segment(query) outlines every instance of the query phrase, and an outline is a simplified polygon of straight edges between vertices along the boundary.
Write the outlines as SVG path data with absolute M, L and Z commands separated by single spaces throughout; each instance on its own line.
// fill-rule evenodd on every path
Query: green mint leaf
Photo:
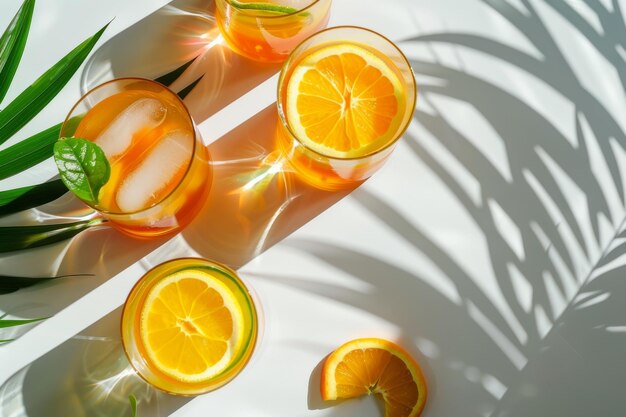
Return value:
M 105 185 L 110 176 L 110 165 L 106 158 L 105 154 L 99 146 L 92 142 L 84 139 L 76 138 L 62 138 L 54 144 L 54 158 L 62 180 L 69 190 L 82 200 L 93 205 L 97 204 L 100 189 Z
M 244 9 L 261 11 L 272 12 L 283 14 L 292 14 L 297 12 L 298 10 L 292 7 L 269 3 L 243 3 L 236 0 L 229 0 L 229 2 L 233 7 L 237 9 L 244 10 Z

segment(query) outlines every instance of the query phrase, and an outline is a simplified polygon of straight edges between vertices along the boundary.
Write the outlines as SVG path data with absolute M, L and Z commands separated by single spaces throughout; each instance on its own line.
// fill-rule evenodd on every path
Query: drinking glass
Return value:
M 163 391 L 178 395 L 197 395 L 215 390 L 232 380 L 243 370 L 250 360 L 259 338 L 259 321 L 255 299 L 251 292 L 233 270 L 217 262 L 199 258 L 179 258 L 158 265 L 146 273 L 137 283 L 130 292 L 123 308 L 121 327 L 123 346 L 130 363 L 140 377 L 153 386 Z M 240 333 L 243 339 L 240 348 L 234 351 L 223 370 L 207 379 L 199 382 L 177 380 L 158 369 L 149 358 L 147 348 L 142 338 L 140 329 L 142 317 L 142 309 L 152 289 L 165 279 L 175 274 L 194 273 L 201 270 L 229 290 L 242 313 Z M 186 332 L 185 324 L 181 324 L 181 332 Z M 182 306 L 191 312 L 192 305 Z M 198 349 L 202 349 L 203 345 L 194 345 Z
M 283 65 L 278 82 L 277 101 L 279 120 L 277 127 L 277 144 L 282 153 L 302 179 L 316 187 L 326 190 L 334 190 L 349 188 L 371 176 L 382 165 L 392 152 L 397 142 L 408 127 L 413 115 L 417 93 L 416 83 L 413 72 L 407 59 L 401 50 L 387 38 L 369 29 L 350 26 L 328 28 L 311 36 L 295 48 Z M 355 45 L 378 57 L 398 78 L 402 97 L 398 111 L 399 122 L 387 141 L 374 148 L 368 148 L 363 153 L 344 156 L 332 155 L 318 149 L 314 149 L 304 140 L 295 133 L 287 117 L 288 110 L 287 87 L 295 69 L 307 56 L 328 46 L 336 46 L 340 49 L 346 45 Z
M 107 82 L 90 90 L 72 108 L 61 128 L 60 137 L 78 137 L 96 142 L 107 153 L 116 155 L 108 157 L 111 168 L 111 177 L 100 191 L 98 203 L 83 201 L 97 211 L 121 232 L 136 237 L 148 238 L 173 233 L 187 225 L 201 208 L 210 187 L 212 176 L 209 151 L 204 145 L 188 110 L 180 98 L 165 86 L 150 80 L 139 78 L 122 78 Z
M 271 0 L 263 3 L 246 0 L 215 0 L 216 6 L 216 18 L 222 34 L 228 45 L 236 52 L 253 60 L 265 62 L 283 62 L 296 45 L 312 34 L 326 27 L 329 19 L 331 0 Z

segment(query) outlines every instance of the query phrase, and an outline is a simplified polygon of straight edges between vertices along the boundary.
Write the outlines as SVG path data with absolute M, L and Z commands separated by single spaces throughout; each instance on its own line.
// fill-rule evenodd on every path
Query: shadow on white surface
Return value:
M 131 415 L 128 395 L 133 394 L 138 400 L 140 416 L 167 416 L 191 399 L 171 396 L 154 389 L 138 377 L 128 362 L 124 353 L 119 335 L 121 307 L 82 332 L 51 351 L 45 356 L 35 361 L 15 374 L 0 387 L 0 416 L 6 417 L 59 416 L 93 416 L 106 417 Z
M 116 77 L 131 76 L 158 77 L 192 58 L 198 58 L 172 86 L 173 90 L 181 90 L 202 75 L 202 80 L 185 99 L 197 122 L 205 119 L 274 74 L 279 68 L 275 65 L 259 64 L 234 54 L 223 43 L 213 16 L 213 2 L 204 0 L 175 0 L 114 37 L 95 51 L 86 65 L 82 75 L 82 84 L 85 91 L 103 82 Z M 68 278 L 0 297 L 0 309 L 16 317 L 44 317 L 53 315 L 164 243 L 166 238 L 137 242 L 105 226 L 81 234 L 70 241 L 32 250 L 27 254 L 18 252 L 2 255 L 3 273 L 18 271 L 22 274 L 38 275 L 93 274 L 90 278 Z M 61 199 L 34 210 L 3 218 L 2 222 L 8 224 L 20 224 L 48 222 L 57 223 L 61 219 L 73 220 L 91 214 L 72 196 L 67 194 Z M 269 152 L 267 146 L 269 136 L 263 138 L 256 147 L 254 140 L 268 132 L 263 131 L 261 135 L 243 138 L 239 142 L 244 148 L 245 157 L 257 164 L 256 169 L 262 169 L 262 162 Z M 214 146 L 218 158 L 221 153 L 233 158 L 241 155 L 228 154 L 228 148 L 238 149 L 232 141 L 238 137 L 238 133 L 231 133 Z M 236 244 L 256 244 L 240 239 L 228 248 L 230 254 L 239 256 L 234 265 L 242 264 L 249 260 L 252 252 L 245 250 L 246 254 L 238 254 Z M 219 161 L 224 164 L 233 163 L 225 170 L 235 177 L 246 174 L 236 170 L 251 168 L 235 161 Z M 1 333 L 8 338 L 18 337 L 34 325 L 10 329 Z M 193 239 L 194 246 L 198 246 L 206 234 Z M 25 260 L 37 258 L 37 264 L 25 265 Z M 210 219 L 204 222 L 214 226 L 221 223 Z M 271 121 L 257 127 L 270 129 Z M 273 207 L 266 207 L 265 214 L 270 215 Z M 240 199 L 253 194 L 243 192 Z M 206 248 L 199 248 L 199 252 L 207 254 Z M 268 110 L 264 113 L 266 119 L 272 111 Z M 256 198 L 248 198 L 254 205 Z
M 317 239 L 288 239 L 285 244 L 367 284 L 367 292 L 322 282 L 312 277 L 267 276 L 263 279 L 326 297 L 387 320 L 401 330 L 401 339 L 426 368 L 431 393 L 425 415 L 450 416 L 622 416 L 626 369 L 621 358 L 626 348 L 626 317 L 623 313 L 626 282 L 623 278 L 624 232 L 624 161 L 626 138 L 622 119 L 616 117 L 614 105 L 625 103 L 626 65 L 624 55 L 614 53 L 626 44 L 623 15 L 617 1 L 609 8 L 592 1 L 585 2 L 598 17 L 603 30 L 598 33 L 581 15 L 564 2 L 484 0 L 485 4 L 512 25 L 540 52 L 537 58 L 495 38 L 452 31 L 423 35 L 402 42 L 416 72 L 421 94 L 413 125 L 405 136 L 405 149 L 425 165 L 481 233 L 468 243 L 461 234 L 441 240 L 442 231 L 406 211 L 403 194 L 394 199 L 384 190 L 357 189 L 350 198 L 384 224 L 395 235 L 399 250 L 407 244 L 415 254 L 414 268 L 389 259 L 389 250 L 378 258 L 375 239 L 367 252 Z M 546 14 L 555 12 L 584 37 L 618 75 L 623 87 L 610 91 L 601 82 L 591 91 L 560 37 L 545 25 Z M 555 92 L 571 105 L 571 125 L 565 129 L 553 120 L 556 109 L 541 104 Z M 439 290 L 417 265 L 425 257 L 452 285 L 454 297 Z M 478 276 L 471 268 L 474 246 L 487 245 L 486 276 Z M 413 188 L 402 193 L 428 196 L 427 184 L 416 177 Z M 317 401 L 310 401 L 309 408 L 318 408 Z M 592 81 L 602 80 L 600 71 Z
M 281 155 L 277 148 L 275 135 L 278 119 L 276 105 L 272 105 L 209 146 L 214 162 L 214 184 L 207 202 L 194 222 L 181 235 L 192 250 L 201 256 L 219 261 L 237 269 L 290 234 L 348 194 L 352 189 L 335 192 L 321 191 L 301 181 Z
M 167 237 L 139 242 L 121 234 L 111 227 L 103 225 L 82 232 L 70 240 L 24 252 L 20 251 L 4 254 L 2 260 L 5 274 L 13 270 L 15 274 L 35 276 L 51 276 L 75 274 L 86 274 L 82 276 L 62 278 L 19 290 L 13 293 L 0 295 L 0 309 L 13 317 L 47 317 L 52 316 L 102 284 L 167 241 Z M 1 338 L 17 338 L 29 330 L 33 325 L 4 329 L 0 333 Z M 50 222 L 58 223 L 61 212 L 51 209 L 54 214 L 49 214 L 48 205 L 35 210 L 50 216 Z M 72 212 L 64 212 L 63 217 L 72 218 Z M 78 201 L 73 196 L 67 195 L 63 199 Z
M 280 65 L 257 63 L 232 52 L 221 37 L 214 15 L 214 2 L 210 0 L 175 0 L 109 40 L 92 55 L 83 72 L 82 79 L 83 92 L 113 78 L 139 76 L 154 79 L 173 70 L 192 59 L 197 58 L 170 87 L 175 91 L 180 91 L 201 77 L 203 77 L 184 100 L 196 122 L 200 123 L 279 71 Z
M 450 30 L 424 35 L 403 42 L 420 82 L 420 100 L 413 125 L 406 134 L 403 148 L 435 176 L 441 188 L 454 199 L 480 235 L 456 235 L 457 242 L 441 237 L 438 223 L 425 224 L 405 211 L 403 195 L 391 200 L 387 190 L 360 188 L 350 199 L 381 222 L 395 238 L 399 248 L 407 244 L 416 257 L 403 263 L 377 255 L 375 237 L 368 252 L 317 239 L 288 239 L 284 244 L 365 283 L 366 292 L 322 282 L 312 276 L 267 275 L 263 279 L 315 294 L 381 317 L 401 330 L 400 341 L 424 366 L 431 392 L 424 416 L 484 416 L 617 417 L 623 414 L 626 367 L 622 358 L 626 347 L 626 281 L 624 277 L 624 151 L 626 140 L 622 119 L 615 117 L 615 109 L 623 109 L 626 67 L 622 54 L 626 40 L 622 10 L 616 0 L 610 8 L 591 0 L 583 2 L 599 19 L 602 35 L 565 2 L 487 0 L 474 2 L 462 10 L 487 6 L 531 44 L 538 54 L 533 56 L 494 37 Z M 219 214 L 220 195 L 212 195 L 197 226 L 183 233 L 181 251 L 191 250 L 239 266 L 267 245 L 279 239 L 279 230 L 266 232 L 271 216 L 288 196 L 286 183 L 273 178 L 267 183 L 268 212 L 256 213 L 257 205 L 245 205 L 249 213 L 239 218 Z M 246 155 L 259 126 L 271 126 L 271 109 L 234 131 L 229 141 L 216 141 L 214 156 L 223 154 L 223 184 L 216 178 L 216 190 L 236 189 L 234 179 L 257 171 L 259 161 L 267 160 L 267 148 L 248 160 Z M 589 88 L 587 83 L 603 81 L 604 72 L 581 78 L 578 65 L 570 62 L 567 40 L 555 39 L 555 30 L 546 26 L 547 13 L 554 13 L 606 60 L 622 83 L 621 88 Z M 318 368 L 309 379 L 308 408 L 325 415 L 359 415 L 348 401 L 328 410 L 314 394 Z M 554 121 L 555 110 L 541 105 L 555 94 L 571 106 L 571 122 L 568 127 Z M 426 258 L 454 289 L 455 296 L 439 291 L 418 264 L 418 259 Z M 15 375 L 0 392 L 20 391 L 26 399 L 42 382 L 25 383 L 30 367 Z M 232 237 L 234 249 L 247 240 L 240 257 L 215 243 Z M 44 369 L 59 360 L 54 350 L 32 364 Z M 452 47 L 460 60 L 453 65 L 438 58 Z M 428 193 L 419 177 L 412 188 L 401 191 L 407 194 Z M 240 195 L 225 192 L 227 208 L 242 204 Z M 475 260 L 474 246 L 484 246 L 488 257 Z M 474 262 L 486 264 L 483 277 L 472 268 Z M 454 14 L 453 2 L 447 0 L 441 7 Z M 258 229 L 250 226 L 250 219 L 259 219 Z M 208 232 L 220 238 L 211 243 Z M 172 59 L 172 67 L 185 61 Z M 232 140 L 242 146 L 228 148 Z M 70 372 L 75 380 L 81 372 Z
M 90 231 L 75 238 L 61 253 L 60 270 L 90 270 L 97 276 L 86 280 L 73 279 L 74 288 L 68 291 L 68 283 L 61 282 L 44 287 L 32 287 L 6 298 L 7 305 L 19 306 L 26 302 L 39 303 L 48 311 L 62 307 L 102 283 L 103 277 L 110 277 L 138 260 L 148 269 L 169 259 L 187 256 L 202 256 L 239 268 L 348 194 L 350 190 L 332 193 L 318 190 L 300 181 L 281 161 L 274 146 L 277 117 L 275 107 L 271 106 L 209 146 L 214 164 L 213 187 L 203 210 L 186 230 L 166 242 L 165 238 L 141 242 L 119 234 L 112 228 Z M 188 400 L 155 392 L 138 379 L 129 367 L 121 349 L 119 330 L 119 309 L 107 315 L 92 327 L 57 347 L 11 377 L 0 389 L 0 416 L 40 416 L 46 410 L 46 416 L 62 416 L 69 409 L 82 410 L 75 415 L 127 415 L 127 395 L 136 390 L 146 394 L 136 395 L 142 415 L 165 416 L 182 406 Z M 348 404 L 339 409 L 354 410 L 358 405 Z M 45 301 L 58 290 L 56 302 Z M 111 393 L 100 393 L 112 384 Z

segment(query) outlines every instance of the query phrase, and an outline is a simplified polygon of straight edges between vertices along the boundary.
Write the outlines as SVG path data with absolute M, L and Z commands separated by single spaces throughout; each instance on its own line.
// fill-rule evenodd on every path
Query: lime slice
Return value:
M 234 7 L 241 10 L 251 10 L 268 12 L 272 12 L 282 14 L 292 14 L 297 12 L 299 10 L 292 7 L 269 3 L 255 2 L 248 3 L 244 3 L 234 0 L 228 0 L 229 3 Z

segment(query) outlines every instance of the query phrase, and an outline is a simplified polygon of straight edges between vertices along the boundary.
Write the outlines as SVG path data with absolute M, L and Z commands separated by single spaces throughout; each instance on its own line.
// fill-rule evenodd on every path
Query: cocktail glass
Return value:
M 123 78 L 110 81 L 94 88 L 84 95 L 73 107 L 62 126 L 60 136 L 82 138 L 95 142 L 103 149 L 111 166 L 111 178 L 100 191 L 97 204 L 85 202 L 98 212 L 120 231 L 131 236 L 148 238 L 176 232 L 189 223 L 201 208 L 211 184 L 212 173 L 209 151 L 203 144 L 194 122 L 182 100 L 168 88 L 154 81 L 138 78 Z
M 129 294 L 123 309 L 121 327 L 123 346 L 130 363 L 141 378 L 160 390 L 177 395 L 197 395 L 217 389 L 230 381 L 240 373 L 248 363 L 256 346 L 259 332 L 259 321 L 254 298 L 246 286 L 233 270 L 219 263 L 199 258 L 180 258 L 160 264 L 149 271 L 139 280 Z M 151 294 L 152 290 L 169 277 L 176 276 L 184 280 L 186 275 L 197 276 L 198 272 L 215 281 L 215 287 L 230 294 L 229 298 L 230 308 L 241 309 L 240 327 L 233 330 L 238 332 L 240 339 L 236 346 L 229 354 L 228 361 L 222 364 L 219 372 L 205 379 L 187 381 L 175 378 L 163 371 L 152 359 L 145 333 L 141 331 L 142 320 L 146 320 L 144 307 Z M 191 296 L 196 299 L 188 304 L 182 296 L 180 304 L 164 307 L 166 312 L 182 313 L 176 322 L 170 322 L 171 317 L 163 317 L 160 331 L 167 333 L 164 344 L 169 342 L 178 343 L 175 339 L 186 338 L 185 343 L 192 347 L 194 354 L 202 355 L 208 339 L 221 340 L 224 336 L 220 331 L 219 326 L 209 320 L 202 327 L 196 328 L 187 320 L 194 319 L 197 306 L 201 312 L 203 307 L 197 305 L 201 296 L 212 289 L 205 289 Z M 177 364 L 184 370 L 186 358 L 182 354 L 179 358 L 172 358 L 172 367 L 176 368 Z M 223 311 L 214 311 L 203 312 L 202 318 L 214 314 L 216 319 L 224 319 Z M 198 342 L 194 336 L 199 333 L 203 335 L 202 341 Z M 221 297 L 214 290 L 210 297 Z M 168 358 L 163 359 L 169 365 Z M 178 285 L 178 281 L 172 285 Z
M 216 18 L 222 34 L 228 45 L 236 52 L 253 60 L 265 62 L 283 62 L 296 45 L 312 34 L 326 27 L 329 19 L 331 0 L 270 0 L 263 2 L 244 0 L 215 0 L 216 6 Z
M 278 93 L 277 102 L 279 118 L 277 129 L 277 143 L 282 153 L 303 180 L 321 189 L 330 190 L 349 188 L 371 176 L 384 162 L 392 152 L 397 142 L 408 127 L 413 115 L 417 93 L 415 78 L 407 58 L 395 44 L 383 36 L 373 31 L 357 27 L 346 26 L 329 28 L 313 35 L 297 46 L 283 65 L 278 84 Z M 287 91 L 294 72 L 307 57 L 330 46 L 336 46 L 349 52 L 349 48 L 354 47 L 365 51 L 365 55 L 370 54 L 395 77 L 400 100 L 397 101 L 394 122 L 384 136 L 384 140 L 373 141 L 372 145 L 353 152 L 336 153 L 326 152 L 322 146 L 315 147 L 296 132 L 289 120 L 289 106 L 293 106 L 298 100 L 288 100 Z M 343 96 L 343 103 L 336 103 L 342 112 L 358 99 L 353 94 L 348 83 L 338 95 Z M 371 112 L 385 112 L 382 108 Z M 366 117 L 362 123 L 367 123 Z

